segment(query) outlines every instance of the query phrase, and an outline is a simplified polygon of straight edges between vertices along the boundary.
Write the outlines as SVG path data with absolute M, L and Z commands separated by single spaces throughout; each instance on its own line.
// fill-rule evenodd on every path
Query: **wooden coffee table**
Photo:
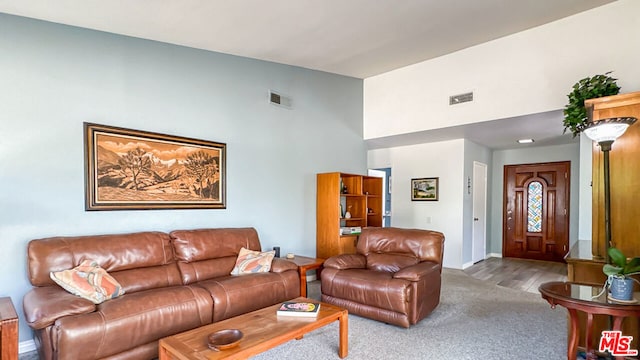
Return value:
M 159 340 L 159 360 L 178 359 L 182 360 L 221 359 L 245 359 L 251 356 L 258 354 L 294 339 L 301 339 L 305 334 L 336 321 L 339 321 L 339 347 L 338 354 L 340 358 L 345 358 L 348 353 L 348 314 L 346 310 L 330 304 L 322 303 L 317 317 L 312 318 L 276 316 L 276 311 L 280 304 L 275 305 L 178 334 Z M 237 347 L 220 351 L 210 350 L 207 345 L 207 338 L 209 334 L 222 329 L 238 329 L 243 332 L 244 336 Z M 293 300 L 311 302 L 315 300 L 300 297 Z

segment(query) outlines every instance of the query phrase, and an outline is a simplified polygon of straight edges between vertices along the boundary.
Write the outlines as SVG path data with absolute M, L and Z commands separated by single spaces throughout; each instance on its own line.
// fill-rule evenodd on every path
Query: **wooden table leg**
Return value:
M 570 319 L 571 325 L 569 332 L 569 341 L 567 353 L 567 359 L 576 359 L 577 355 L 578 337 L 578 317 L 576 309 L 567 309 L 570 315 Z
M 593 314 L 591 313 L 587 313 L 587 320 L 585 328 L 585 343 L 587 356 L 588 358 L 593 357 L 598 358 L 595 354 L 595 350 L 593 347 Z
M 614 317 L 613 328 L 614 331 L 621 331 L 622 329 L 622 323 L 624 319 L 624 317 Z
M 300 278 L 300 296 L 302 297 L 306 297 L 307 295 L 307 274 L 306 276 L 307 269 L 302 267 L 299 268 Z
M 613 325 L 613 329 L 611 330 L 617 331 L 621 331 L 622 329 L 622 323 L 624 319 L 624 317 L 614 317 Z M 615 356 L 614 359 L 617 360 L 624 360 L 627 358 L 624 356 Z
M 345 358 L 348 354 L 348 314 L 345 310 L 339 319 L 339 358 Z
M 159 355 L 158 360 L 169 360 L 171 359 L 170 355 L 165 347 L 160 344 L 159 349 Z

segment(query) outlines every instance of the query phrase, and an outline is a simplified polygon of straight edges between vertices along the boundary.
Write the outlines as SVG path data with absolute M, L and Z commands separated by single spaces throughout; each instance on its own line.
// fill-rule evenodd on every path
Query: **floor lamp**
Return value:
M 583 131 L 587 137 L 598 143 L 603 154 L 604 176 L 604 200 L 605 240 L 605 258 L 607 263 L 610 263 L 608 251 L 611 245 L 610 201 L 610 190 L 609 155 L 613 142 L 623 134 L 629 126 L 636 122 L 637 119 L 632 117 L 619 117 L 615 118 L 607 118 L 591 122 Z

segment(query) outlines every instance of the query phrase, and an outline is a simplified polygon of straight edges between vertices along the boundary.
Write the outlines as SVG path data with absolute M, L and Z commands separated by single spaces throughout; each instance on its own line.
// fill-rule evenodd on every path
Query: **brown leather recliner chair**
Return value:
M 364 228 L 357 244 L 356 254 L 343 254 L 326 259 L 321 276 L 322 301 L 346 308 L 350 313 L 407 328 L 429 315 L 439 303 L 440 297 L 442 264 L 444 245 L 444 235 L 439 232 L 426 230 L 391 228 Z

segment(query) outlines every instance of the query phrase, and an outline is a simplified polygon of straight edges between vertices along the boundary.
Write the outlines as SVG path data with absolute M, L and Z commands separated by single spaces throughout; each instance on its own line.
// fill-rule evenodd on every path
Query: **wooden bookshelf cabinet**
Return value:
M 317 174 L 316 225 L 316 244 L 317 248 L 316 257 L 325 259 L 338 254 L 355 253 L 358 238 L 358 234 L 352 234 L 340 235 L 340 228 L 363 227 L 382 227 L 382 178 L 335 172 L 329 173 Z M 345 217 L 346 212 L 350 213 L 350 218 Z

